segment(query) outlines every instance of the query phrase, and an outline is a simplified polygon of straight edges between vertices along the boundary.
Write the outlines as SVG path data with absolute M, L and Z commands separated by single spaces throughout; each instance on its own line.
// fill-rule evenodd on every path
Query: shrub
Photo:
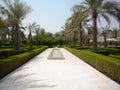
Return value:
M 29 60 L 41 52 L 47 48 L 45 45 L 44 47 L 40 47 L 42 48 L 37 49 L 27 52 L 17 55 L 12 56 L 6 59 L 0 60 L 0 78 L 4 77 L 4 76 L 15 69 Z
M 109 56 L 110 52 L 111 51 L 105 50 L 96 50 L 98 51 L 93 51 L 93 52 L 104 55 Z

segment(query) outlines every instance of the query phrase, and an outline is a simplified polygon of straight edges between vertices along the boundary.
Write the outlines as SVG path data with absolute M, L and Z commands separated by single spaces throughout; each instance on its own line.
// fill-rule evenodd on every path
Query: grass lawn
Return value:
M 64 46 L 65 50 L 66 49 L 81 59 L 95 68 L 109 77 L 114 80 L 118 82 L 119 84 L 120 82 L 120 60 L 112 57 L 111 56 L 107 56 L 95 53 L 90 50 L 86 49 L 87 50 L 82 49 L 84 50 L 80 50 L 72 48 L 71 48 Z

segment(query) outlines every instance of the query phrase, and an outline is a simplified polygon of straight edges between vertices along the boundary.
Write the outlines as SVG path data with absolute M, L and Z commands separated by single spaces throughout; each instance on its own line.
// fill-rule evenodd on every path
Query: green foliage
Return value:
M 7 47 L 12 45 L 12 41 L 8 39 L 2 39 L 4 40 L 0 40 L 0 46 L 7 46 Z
M 31 50 L 31 51 L 16 55 L 10 57 L 5 59 L 0 60 L 0 78 L 4 77 L 4 76 L 15 69 L 20 66 L 24 63 L 26 62 L 41 52 L 47 48 L 48 47 L 44 46 L 42 47 L 37 49 Z
M 80 58 L 87 63 L 94 67 L 98 70 L 100 71 L 111 78 L 112 79 L 118 82 L 119 84 L 120 82 L 120 70 L 119 72 L 120 68 L 120 60 L 106 56 L 102 55 L 92 52 L 89 50 L 79 50 L 67 47 L 63 47 L 75 55 Z
M 53 45 L 55 43 L 53 38 L 49 37 L 44 37 L 43 39 L 42 37 L 41 44 L 44 45 Z

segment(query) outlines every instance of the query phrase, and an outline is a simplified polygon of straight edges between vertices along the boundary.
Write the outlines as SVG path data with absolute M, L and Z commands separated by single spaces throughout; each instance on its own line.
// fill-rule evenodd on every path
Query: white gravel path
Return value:
M 50 53 L 52 49 L 51 47 L 50 49 L 48 49 L 34 58 L 30 61 L 23 65 L 22 66 L 11 73 L 4 78 L 0 80 L 0 90 L 120 90 L 120 85 L 115 82 L 104 75 L 89 65 L 85 63 L 81 60 L 64 49 L 60 49 L 65 58 L 65 60 L 47 60 L 47 58 Z

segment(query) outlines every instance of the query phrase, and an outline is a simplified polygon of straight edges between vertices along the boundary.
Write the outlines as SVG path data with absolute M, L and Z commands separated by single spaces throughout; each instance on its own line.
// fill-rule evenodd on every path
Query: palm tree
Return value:
M 20 34 L 19 30 L 19 26 L 22 21 L 25 17 L 30 11 L 31 9 L 30 8 L 26 3 L 19 0 L 13 0 L 15 1 L 11 0 L 3 0 L 5 6 L 4 9 L 5 7 L 4 11 L 7 16 L 7 19 L 12 25 L 14 33 L 14 49 L 17 50 L 19 49 L 19 32 Z
M 114 28 L 112 32 L 113 32 L 113 38 L 117 38 L 118 36 L 118 32 L 120 31 L 116 28 Z
M 79 8 L 81 8 L 85 11 L 87 11 L 89 16 L 90 14 L 93 21 L 93 42 L 94 40 L 93 45 L 93 49 L 96 50 L 97 50 L 97 20 L 99 17 L 99 15 L 103 16 L 105 20 L 107 20 L 108 23 L 110 20 L 108 17 L 109 16 L 105 13 L 109 13 L 107 12 L 111 11 L 109 12 L 113 11 L 114 7 L 115 8 L 119 8 L 119 5 L 114 1 L 100 0 L 85 0 L 85 1 L 81 3 L 82 4 L 77 6 L 79 10 Z M 115 12 L 111 12 L 113 13 Z
M 41 28 L 39 27 L 34 29 L 36 30 L 34 31 L 33 31 L 36 35 L 36 44 L 38 47 L 40 43 L 40 39 L 39 41 L 41 34 Z
M 83 39 L 83 35 L 84 27 L 89 20 L 87 19 L 88 15 L 87 11 L 88 13 L 88 10 L 84 11 L 83 12 L 83 8 L 79 8 L 79 5 L 75 5 L 72 9 L 74 13 L 72 20 L 73 23 L 71 23 L 76 25 L 73 25 L 77 28 L 79 28 L 79 32 L 80 38 L 79 36 L 80 43 L 79 41 L 80 47 L 82 50 Z
M 4 14 L 4 7 L 0 6 L 0 28 L 5 28 L 6 26 L 5 22 L 2 17 Z
M 109 26 L 106 26 L 106 28 L 102 28 L 103 30 L 102 35 L 103 33 L 104 39 L 104 47 L 107 47 L 107 34 L 109 31 Z
M 119 32 L 120 30 L 120 9 L 118 9 L 117 12 L 117 19 L 119 23 Z
M 92 26 L 90 24 L 90 26 L 85 28 L 87 28 L 87 35 L 86 40 L 88 48 L 90 47 L 90 40 L 92 36 Z
M 20 37 L 19 37 L 21 42 L 23 43 L 26 39 L 24 32 L 20 30 Z
M 0 17 L 0 28 L 5 28 L 6 26 L 6 25 L 3 19 Z
M 0 39 L 2 42 L 8 33 L 6 29 L 7 29 L 7 26 L 4 19 L 3 20 L 4 11 L 4 7 L 2 6 L 0 6 Z
M 64 27 L 61 28 L 63 29 L 65 34 L 65 38 L 66 40 L 65 39 L 66 45 L 67 43 L 70 47 L 71 45 L 71 35 L 73 28 L 74 30 L 74 25 L 72 25 L 71 21 L 71 17 L 67 19 L 65 24 Z
M 40 25 L 38 25 L 34 22 L 31 24 L 30 22 L 26 27 L 28 28 L 29 32 L 29 43 L 31 49 L 33 44 L 32 41 L 32 32 Z

